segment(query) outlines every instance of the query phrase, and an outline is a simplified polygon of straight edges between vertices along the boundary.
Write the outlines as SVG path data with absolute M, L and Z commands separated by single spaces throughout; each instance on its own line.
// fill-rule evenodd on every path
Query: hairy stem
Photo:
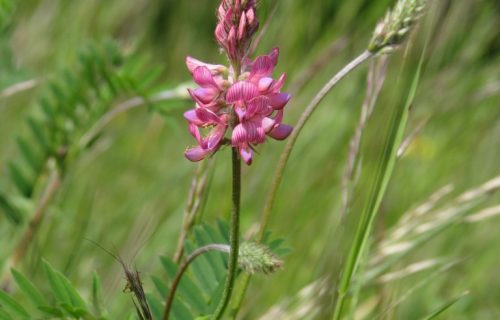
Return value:
M 274 203 L 274 201 L 282 179 L 284 170 L 292 150 L 301 131 L 306 123 L 318 106 L 337 83 L 357 67 L 374 55 L 370 51 L 365 51 L 349 63 L 341 70 L 329 80 L 313 99 L 302 114 L 298 122 L 290 136 L 280 158 L 266 202 L 261 216 L 261 220 L 257 238 L 260 241 L 264 235 Z
M 197 249 L 190 254 L 180 267 L 173 281 L 169 292 L 166 300 L 166 304 L 163 316 L 163 320 L 168 320 L 171 308 L 172 308 L 173 302 L 177 288 L 185 272 L 191 263 L 199 256 L 205 253 L 212 251 L 218 251 L 226 253 L 230 252 L 229 246 L 224 244 L 211 244 L 204 246 Z
M 232 209 L 231 218 L 230 243 L 231 248 L 230 253 L 228 269 L 228 273 L 225 284 L 222 298 L 214 314 L 213 319 L 218 320 L 222 317 L 231 297 L 233 291 L 236 274 L 239 246 L 240 203 L 241 193 L 241 161 L 240 161 L 237 148 L 232 148 L 232 167 L 233 175 L 232 198 L 233 205 Z

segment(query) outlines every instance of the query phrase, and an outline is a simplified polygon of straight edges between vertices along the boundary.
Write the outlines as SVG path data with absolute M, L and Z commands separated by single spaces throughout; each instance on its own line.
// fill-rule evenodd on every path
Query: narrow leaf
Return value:
M 19 272 L 15 269 L 11 269 L 11 272 L 16 283 L 20 290 L 33 305 L 37 306 L 41 306 L 45 304 L 45 299 L 41 292 L 34 286 L 32 282 Z
M 466 291 L 457 297 L 446 303 L 430 315 L 422 319 L 425 320 L 430 320 L 435 319 L 446 311 L 454 305 L 463 298 L 467 296 L 469 293 L 469 291 Z
M 4 291 L 0 290 L 0 305 L 4 308 L 6 312 L 17 317 L 21 319 L 29 319 L 29 315 L 27 311 L 15 300 L 6 293 Z

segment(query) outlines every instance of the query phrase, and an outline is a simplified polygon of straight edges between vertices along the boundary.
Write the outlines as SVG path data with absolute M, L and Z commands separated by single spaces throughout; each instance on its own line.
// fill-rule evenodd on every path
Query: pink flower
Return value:
M 212 154 L 218 150 L 221 145 L 221 143 L 227 129 L 228 119 L 227 115 L 218 116 L 214 113 L 207 109 L 202 107 L 196 107 L 198 108 L 187 111 L 184 115 L 189 123 L 189 130 L 198 143 L 198 146 L 185 150 L 185 157 L 191 161 L 199 161 Z M 200 128 L 205 128 L 208 127 L 212 127 L 208 134 L 204 137 L 201 135 Z
M 189 123 L 189 130 L 197 142 L 197 146 L 187 149 L 185 155 L 190 161 L 199 161 L 215 153 L 226 141 L 230 141 L 231 146 L 238 149 L 242 159 L 248 164 L 252 163 L 255 146 L 265 143 L 267 136 L 277 140 L 286 139 L 294 129 L 290 126 L 282 123 L 285 106 L 291 98 L 290 94 L 281 91 L 286 79 L 285 73 L 275 80 L 272 76 L 278 61 L 279 51 L 276 47 L 267 55 L 260 56 L 252 61 L 246 57 L 249 43 L 258 26 L 255 14 L 255 0 L 222 0 L 218 13 L 218 22 L 215 33 L 217 40 L 226 52 L 231 61 L 242 67 L 237 73 L 231 68 L 220 65 L 205 63 L 191 57 L 187 57 L 186 64 L 193 77 L 194 82 L 200 87 L 188 90 L 196 105 L 184 114 Z M 224 139 L 229 126 L 232 130 L 230 139 Z
M 256 16 L 256 0 L 222 0 L 218 10 L 218 22 L 215 31 L 215 36 L 219 44 L 226 52 L 231 61 L 241 61 L 246 55 L 252 37 L 258 28 L 258 22 Z

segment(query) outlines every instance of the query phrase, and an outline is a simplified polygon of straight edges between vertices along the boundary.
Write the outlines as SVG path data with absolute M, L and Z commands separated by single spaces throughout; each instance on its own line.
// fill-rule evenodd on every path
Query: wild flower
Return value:
M 184 114 L 189 123 L 189 130 L 199 145 L 187 149 L 185 153 L 186 158 L 192 161 L 199 161 L 213 154 L 226 142 L 238 150 L 241 157 L 249 166 L 252 162 L 255 146 L 264 143 L 267 135 L 277 140 L 286 139 L 292 131 L 292 126 L 282 124 L 284 108 L 291 98 L 290 94 L 281 91 L 287 77 L 283 74 L 277 79 L 273 79 L 272 75 L 278 61 L 279 49 L 275 48 L 269 54 L 257 57 L 254 61 L 248 58 L 248 50 L 251 39 L 258 26 L 255 14 L 255 0 L 227 0 L 221 2 L 218 12 L 218 22 L 215 33 L 218 42 L 226 53 L 231 63 L 230 67 L 205 63 L 187 56 L 186 63 L 194 81 L 199 87 L 189 92 L 196 105 Z M 231 138 L 225 139 L 228 127 L 232 129 Z

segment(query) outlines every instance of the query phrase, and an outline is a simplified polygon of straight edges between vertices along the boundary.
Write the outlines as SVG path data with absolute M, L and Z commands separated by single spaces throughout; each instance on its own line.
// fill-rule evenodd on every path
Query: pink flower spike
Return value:
M 283 140 L 287 138 L 291 133 L 293 131 L 293 127 L 285 124 L 279 124 L 271 130 L 268 134 L 268 135 L 277 140 Z

